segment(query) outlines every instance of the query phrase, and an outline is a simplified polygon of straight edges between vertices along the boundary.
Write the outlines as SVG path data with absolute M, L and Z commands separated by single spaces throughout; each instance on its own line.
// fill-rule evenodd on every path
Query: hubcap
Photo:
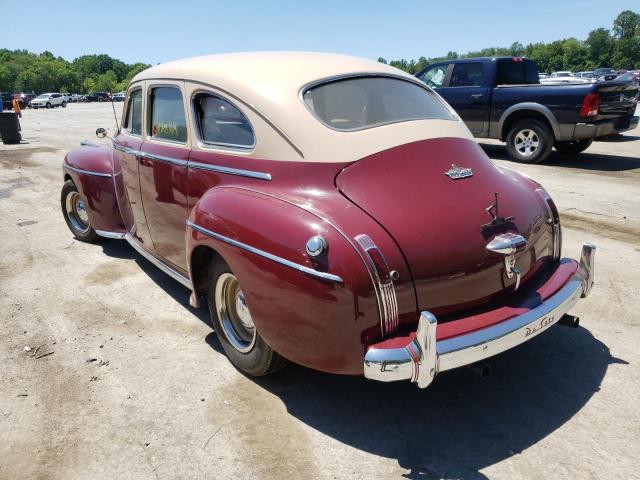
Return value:
M 80 234 L 84 234 L 88 232 L 90 228 L 90 224 L 88 214 L 85 208 L 84 203 L 78 192 L 71 192 L 66 198 L 65 204 L 66 208 L 66 212 L 70 223 L 73 229 Z
M 539 146 L 540 141 L 538 135 L 533 130 L 525 129 L 518 132 L 515 137 L 515 147 L 518 152 L 524 157 L 528 157 L 533 155 L 537 150 Z
M 224 273 L 218 278 L 215 288 L 215 305 L 218 318 L 222 327 L 222 331 L 229 342 L 235 349 L 241 353 L 247 353 L 253 348 L 256 338 L 256 330 L 244 295 L 235 276 L 230 273 Z

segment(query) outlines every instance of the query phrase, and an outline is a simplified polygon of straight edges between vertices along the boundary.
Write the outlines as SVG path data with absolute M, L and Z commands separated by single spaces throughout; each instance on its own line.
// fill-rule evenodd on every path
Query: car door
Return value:
M 120 209 L 127 232 L 135 238 L 146 250 L 153 251 L 153 245 L 146 220 L 142 200 L 140 187 L 138 154 L 142 143 L 143 123 L 143 85 L 139 84 L 129 89 L 127 102 L 125 106 L 125 114 L 122 128 L 119 133 L 114 139 L 114 154 L 116 158 L 114 163 L 116 192 Z
M 188 216 L 187 193 L 187 166 L 190 150 L 190 143 L 184 91 L 184 82 L 176 81 L 146 82 L 146 112 L 145 135 L 139 154 L 140 186 L 146 219 L 154 246 L 155 254 L 171 264 L 186 272 L 187 268 L 185 241 L 186 220 Z
M 491 93 L 487 64 L 480 62 L 457 62 L 452 65 L 451 73 L 444 86 L 438 89 L 438 93 L 443 96 L 460 116 L 467 126 L 475 136 L 487 136 L 489 131 L 489 121 Z

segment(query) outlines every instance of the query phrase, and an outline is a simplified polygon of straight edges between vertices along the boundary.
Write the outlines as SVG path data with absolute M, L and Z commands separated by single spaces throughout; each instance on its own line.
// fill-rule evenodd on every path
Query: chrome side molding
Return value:
M 326 272 L 322 272 L 300 264 L 291 261 L 256 248 L 228 237 L 222 235 L 195 224 L 187 220 L 187 226 L 203 234 L 215 239 L 265 258 L 285 266 L 299 271 L 303 273 L 320 279 L 339 283 L 343 283 L 342 277 Z
M 99 230 L 95 230 L 96 234 L 100 236 L 105 238 L 116 239 L 125 239 L 126 233 L 120 232 L 114 232 Z
M 219 173 L 223 173 L 269 181 L 273 180 L 271 174 L 267 173 L 234 168 L 203 163 L 190 161 L 188 165 L 191 168 L 200 170 L 211 171 Z
M 108 178 L 112 178 L 113 174 L 109 173 L 97 172 L 81 169 L 76 167 L 72 167 L 72 166 L 66 163 L 63 163 L 63 168 L 70 171 L 80 174 L 82 174 L 100 177 Z

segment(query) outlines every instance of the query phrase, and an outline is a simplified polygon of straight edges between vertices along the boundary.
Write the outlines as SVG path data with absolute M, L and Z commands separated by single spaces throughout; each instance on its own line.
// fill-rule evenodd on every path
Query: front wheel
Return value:
M 506 141 L 507 150 L 512 159 L 519 162 L 531 164 L 540 163 L 546 159 L 552 150 L 554 142 L 553 134 L 547 126 L 538 120 L 526 119 L 517 122 L 509 131 Z
M 64 184 L 61 193 L 61 204 L 63 215 L 68 226 L 71 231 L 77 239 L 86 242 L 93 242 L 97 239 L 97 235 L 89 220 L 88 214 L 85 208 L 84 201 L 81 197 L 76 186 L 72 180 L 67 180 Z
M 233 365 L 240 370 L 252 376 L 264 376 L 286 366 L 286 360 L 268 346 L 260 335 L 253 321 L 246 298 L 237 278 L 226 263 L 220 259 L 216 259 L 210 265 L 208 277 L 208 303 L 212 322 L 217 336 L 227 356 Z
M 46 104 L 46 108 L 49 109 L 53 108 L 52 107 L 51 103 L 47 102 Z
M 581 140 L 567 142 L 557 142 L 555 145 L 555 149 L 561 154 L 577 154 L 581 153 L 587 149 L 593 143 L 593 139 L 585 139 Z

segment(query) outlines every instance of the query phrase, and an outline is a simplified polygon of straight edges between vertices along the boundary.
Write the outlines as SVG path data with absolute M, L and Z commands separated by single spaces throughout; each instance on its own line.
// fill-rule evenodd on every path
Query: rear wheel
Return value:
M 593 139 L 586 139 L 582 140 L 568 142 L 557 142 L 555 145 L 555 149 L 561 154 L 578 154 L 586 150 L 593 143 Z
M 67 104 L 67 102 L 65 101 L 62 102 L 62 107 L 65 108 L 66 108 Z
M 227 356 L 233 365 L 240 370 L 252 376 L 264 376 L 286 366 L 286 360 L 268 346 L 260 335 L 254 323 L 243 291 L 240 286 L 237 278 L 226 263 L 220 259 L 216 259 L 210 264 L 208 279 L 208 303 L 212 322 L 219 340 Z
M 61 204 L 63 215 L 68 226 L 71 231 L 77 239 L 86 242 L 93 242 L 97 239 L 97 235 L 89 220 L 88 214 L 85 208 L 84 201 L 81 197 L 75 185 L 72 180 L 67 180 L 64 184 L 61 193 Z
M 553 147 L 553 134 L 547 126 L 538 120 L 528 119 L 517 121 L 509 131 L 506 141 L 507 150 L 512 159 L 519 162 L 533 164 L 542 162 L 547 158 Z

